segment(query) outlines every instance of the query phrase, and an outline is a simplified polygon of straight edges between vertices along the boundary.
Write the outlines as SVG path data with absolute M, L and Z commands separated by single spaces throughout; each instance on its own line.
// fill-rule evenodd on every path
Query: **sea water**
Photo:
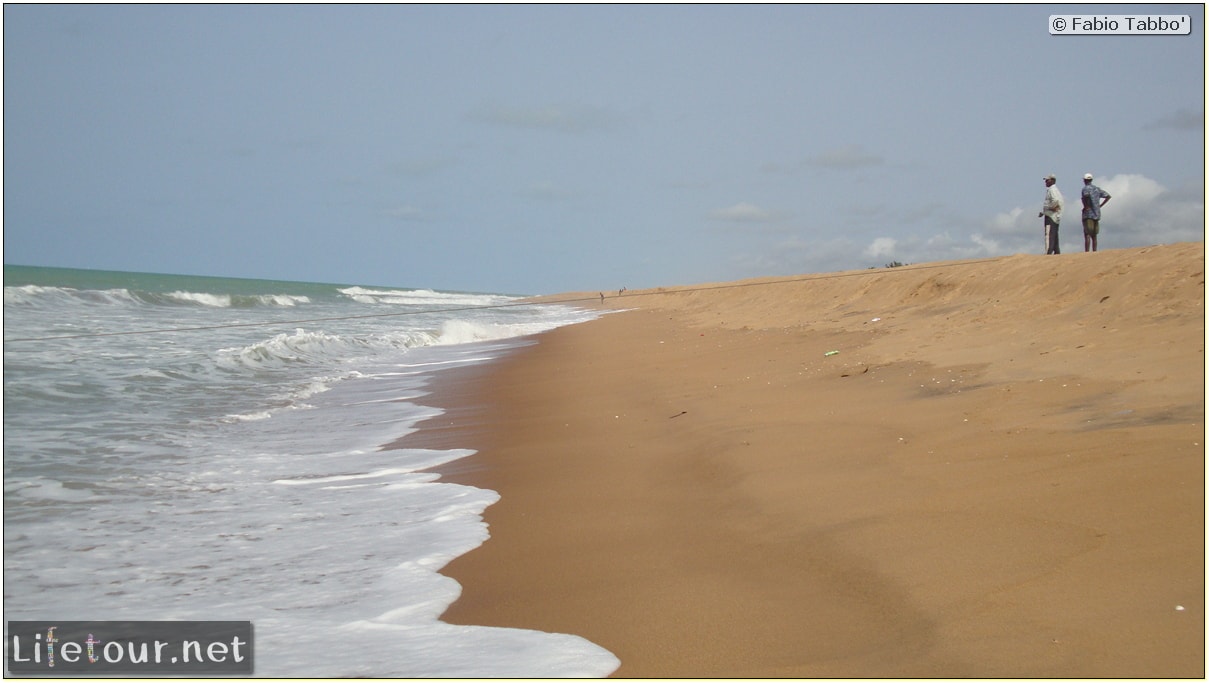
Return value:
M 261 281 L 4 266 L 4 620 L 246 620 L 254 623 L 256 676 L 501 677 L 603 676 L 620 664 L 612 654 L 576 635 L 446 624 L 438 618 L 461 592 L 456 581 L 437 573 L 450 560 L 489 538 L 481 513 L 499 497 L 494 491 L 442 482 L 426 469 L 473 454 L 470 449 L 382 449 L 440 411 L 424 403 L 446 369 L 488 362 L 531 340 L 527 335 L 596 317 L 593 311 L 566 306 L 519 305 L 515 297 L 383 287 Z

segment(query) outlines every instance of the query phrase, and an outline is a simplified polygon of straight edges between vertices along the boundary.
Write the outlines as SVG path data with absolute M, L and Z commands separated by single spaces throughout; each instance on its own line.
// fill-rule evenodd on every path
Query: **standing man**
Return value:
M 1043 203 L 1043 210 L 1037 215 L 1044 218 L 1045 245 L 1047 254 L 1059 254 L 1059 227 L 1063 206 L 1063 198 L 1056 185 L 1056 178 L 1052 174 L 1044 177 L 1044 182 L 1047 189 Z
M 1084 175 L 1084 186 L 1082 190 L 1082 214 L 1085 242 L 1085 252 L 1098 250 L 1098 240 L 1099 224 L 1101 216 L 1100 210 L 1112 197 L 1093 183 L 1093 176 L 1090 172 Z

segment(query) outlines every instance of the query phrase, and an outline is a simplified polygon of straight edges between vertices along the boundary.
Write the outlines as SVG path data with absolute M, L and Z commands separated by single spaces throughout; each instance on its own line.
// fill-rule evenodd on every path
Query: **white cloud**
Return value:
M 734 261 L 749 274 L 822 272 L 880 266 L 890 259 L 911 263 L 994 257 L 1021 253 L 1044 254 L 1042 221 L 1038 216 L 1040 196 L 1035 206 L 1017 207 L 994 214 L 980 223 L 955 217 L 944 218 L 943 225 L 931 233 L 914 231 L 906 223 L 898 222 L 895 231 L 879 230 L 863 242 L 853 237 L 814 239 L 811 235 L 826 235 L 830 230 L 800 226 L 795 237 L 770 244 L 758 254 L 736 254 Z M 1124 248 L 1204 240 L 1205 213 L 1203 180 L 1172 191 L 1151 178 L 1137 174 L 1120 174 L 1095 181 L 1113 197 L 1103 210 L 1099 247 L 1106 249 Z M 1083 251 L 1080 207 L 1079 187 L 1066 191 L 1066 208 L 1060 232 L 1063 253 Z
M 598 107 L 575 105 L 552 105 L 541 107 L 515 107 L 503 105 L 486 105 L 469 112 L 470 120 L 482 123 L 534 129 L 573 133 L 581 133 L 610 128 L 616 118 L 610 112 Z
M 986 225 L 987 231 L 993 234 L 1000 234 L 1004 235 L 1019 234 L 1023 229 L 1025 209 L 1017 207 L 1007 212 L 997 214 L 988 221 Z M 1038 221 L 1030 219 L 1027 222 L 1031 225 Z
M 902 222 L 915 222 L 923 220 L 934 219 L 944 214 L 944 205 L 939 202 L 931 202 L 912 209 L 904 210 L 901 216 Z
M 970 240 L 974 246 L 972 247 L 965 247 L 970 253 L 970 258 L 981 255 L 985 255 L 989 256 L 1003 254 L 1004 250 L 998 241 L 986 237 L 978 233 L 970 235 Z
M 862 254 L 867 259 L 880 260 L 891 258 L 907 263 L 916 263 L 948 260 L 981 258 L 1001 255 L 1012 252 L 1004 247 L 999 240 L 987 236 L 981 233 L 974 233 L 964 238 L 955 238 L 948 232 L 942 232 L 926 237 L 911 235 L 901 238 L 879 237 Z
M 886 161 L 883 157 L 868 152 L 859 144 L 836 147 L 822 151 L 816 155 L 791 163 L 784 163 L 775 161 L 762 164 L 760 168 L 763 173 L 793 175 L 799 174 L 814 168 L 819 168 L 835 170 L 849 170 L 883 165 Z
M 1181 109 L 1161 118 L 1144 127 L 1149 130 L 1158 129 L 1166 129 L 1204 131 L 1205 127 L 1205 116 L 1203 110 L 1198 111 L 1187 109 Z
M 897 240 L 891 237 L 877 237 L 865 250 L 865 255 L 876 259 L 890 257 L 894 255 Z
M 733 206 L 711 212 L 711 217 L 716 220 L 744 223 L 758 223 L 774 221 L 781 216 L 777 213 L 749 203 L 740 203 Z
M 839 169 L 847 169 L 880 165 L 885 162 L 882 157 L 867 153 L 861 145 L 848 145 L 824 151 L 812 159 L 811 164 L 816 166 Z
M 1100 248 L 1124 248 L 1204 239 L 1204 186 L 1193 183 L 1177 191 L 1169 190 L 1157 181 L 1140 174 L 1118 174 L 1093 181 L 1113 197 L 1102 211 Z M 1018 207 L 999 213 L 987 220 L 983 226 L 983 234 L 995 238 L 997 254 L 1041 252 L 1043 226 L 1037 215 L 1041 205 L 1039 200 L 1036 207 Z M 1081 201 L 1082 180 L 1077 187 L 1071 187 L 1064 193 L 1065 205 L 1060 231 L 1063 251 L 1082 250 Z
M 1116 207 L 1120 208 L 1123 202 L 1131 208 L 1146 206 L 1165 191 L 1159 183 L 1142 175 L 1130 174 L 1120 174 L 1101 180 L 1093 179 L 1093 183 L 1099 186 L 1113 196 Z
M 1102 210 L 1100 245 L 1141 246 L 1203 239 L 1205 225 L 1204 186 L 1191 184 L 1177 191 L 1169 190 L 1153 180 L 1141 175 L 1121 174 L 1093 181 L 1113 197 Z

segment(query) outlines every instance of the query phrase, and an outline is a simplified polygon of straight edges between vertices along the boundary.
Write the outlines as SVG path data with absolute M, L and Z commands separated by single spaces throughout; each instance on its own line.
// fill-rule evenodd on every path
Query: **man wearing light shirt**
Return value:
M 1044 181 L 1047 188 L 1043 204 L 1043 210 L 1037 216 L 1044 217 L 1045 245 L 1047 254 L 1059 254 L 1059 227 L 1063 206 L 1063 198 L 1056 185 L 1056 178 L 1052 174 L 1044 177 Z

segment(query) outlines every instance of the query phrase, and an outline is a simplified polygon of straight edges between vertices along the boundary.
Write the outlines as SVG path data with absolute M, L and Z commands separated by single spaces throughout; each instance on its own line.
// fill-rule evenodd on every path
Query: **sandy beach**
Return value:
M 485 512 L 492 538 L 445 569 L 465 590 L 442 618 L 453 623 L 517 627 L 580 635 L 618 655 L 622 677 L 1204 677 L 1205 487 L 1204 244 L 1184 244 L 1056 256 L 1030 255 L 607 294 L 602 306 L 619 312 L 544 334 L 500 363 L 471 371 L 433 400 L 449 411 L 405 442 L 439 444 L 444 436 L 479 452 L 442 470 L 445 479 L 497 490 L 503 499 Z

